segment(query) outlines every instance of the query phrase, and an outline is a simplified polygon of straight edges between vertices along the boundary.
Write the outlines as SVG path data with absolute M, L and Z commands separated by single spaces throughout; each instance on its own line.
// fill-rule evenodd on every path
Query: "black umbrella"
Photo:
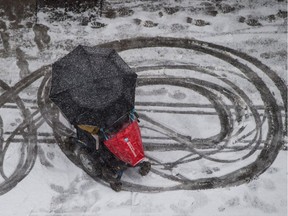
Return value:
M 132 110 L 134 106 L 136 81 L 137 75 L 132 70 L 117 53 L 114 49 L 82 46 L 80 45 L 64 57 L 56 62 L 52 66 L 52 78 L 50 94 L 50 98 L 61 110 L 71 124 L 82 124 L 93 125 L 102 128 L 110 126 L 122 116 Z

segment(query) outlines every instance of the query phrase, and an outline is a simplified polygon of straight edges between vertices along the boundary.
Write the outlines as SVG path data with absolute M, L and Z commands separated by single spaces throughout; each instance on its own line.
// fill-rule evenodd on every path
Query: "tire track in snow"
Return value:
M 0 102 L 5 102 L 5 99 L 10 101 L 13 100 L 15 101 L 22 114 L 24 119 L 23 123 L 18 126 L 9 137 L 5 142 L 3 136 L 3 122 L 2 117 L 0 124 L 1 128 L 0 139 L 0 175 L 4 178 L 4 182 L 0 182 L 0 195 L 6 193 L 12 189 L 23 179 L 27 176 L 33 167 L 37 156 L 37 143 L 36 128 L 34 123 L 31 119 L 31 114 L 29 110 L 25 106 L 22 100 L 17 94 L 13 94 L 13 90 L 4 82 L 0 79 L 0 85 L 2 89 L 7 90 L 4 94 L 0 96 Z M 17 166 L 13 172 L 10 176 L 6 176 L 4 169 L 4 162 L 5 156 L 9 147 L 12 139 L 17 133 L 21 133 L 23 137 L 23 142 L 20 149 L 20 155 Z M 6 95 L 11 95 L 11 97 L 7 97 Z M 26 129 L 26 131 L 23 130 Z
M 251 180 L 261 174 L 272 164 L 283 144 L 283 137 L 287 131 L 283 126 L 281 114 L 281 104 L 279 105 L 271 92 L 259 75 L 251 67 L 255 67 L 269 77 L 276 85 L 281 95 L 285 110 L 285 119 L 287 119 L 287 89 L 285 83 L 275 72 L 255 58 L 241 52 L 225 47 L 214 44 L 191 39 L 167 38 L 155 37 L 157 38 L 136 38 L 117 41 L 99 45 L 99 47 L 109 47 L 121 51 L 153 47 L 160 47 L 189 49 L 210 55 L 226 62 L 240 71 L 241 79 L 245 78 L 255 86 L 260 94 L 265 108 L 265 114 L 262 120 L 258 111 L 259 107 L 255 106 L 251 100 L 241 88 L 241 87 L 224 77 L 220 77 L 215 73 L 193 65 L 155 65 L 135 68 L 138 72 L 149 70 L 156 70 L 160 67 L 174 70 L 179 69 L 193 70 L 210 75 L 226 84 L 229 88 L 204 80 L 189 78 L 184 79 L 172 77 L 168 78 L 160 77 L 156 78 L 150 77 L 144 77 L 138 80 L 138 87 L 165 85 L 183 87 L 197 92 L 208 98 L 211 103 L 210 108 L 214 108 L 219 118 L 221 129 L 219 134 L 205 139 L 192 139 L 174 131 L 151 118 L 145 111 L 140 112 L 141 118 L 144 122 L 144 128 L 156 131 L 166 139 L 175 140 L 175 144 L 166 146 L 160 143 L 157 147 L 146 143 L 145 147 L 150 151 L 169 150 L 169 146 L 174 150 L 186 150 L 188 154 L 170 163 L 163 163 L 151 156 L 151 160 L 155 162 L 151 172 L 170 181 L 175 185 L 165 187 L 141 185 L 131 182 L 124 182 L 124 190 L 146 192 L 189 189 L 204 189 L 239 185 Z M 77 158 L 69 153 L 64 147 L 62 138 L 74 133 L 59 121 L 59 111 L 53 106 L 48 98 L 50 77 L 50 65 L 38 70 L 18 83 L 8 91 L 0 96 L 0 107 L 9 102 L 9 98 L 16 95 L 36 80 L 45 76 L 38 90 L 37 101 L 41 116 L 53 130 L 54 136 L 60 147 L 70 160 L 78 166 L 80 166 Z M 196 179 L 190 179 L 180 174 L 175 176 L 162 171 L 156 166 L 162 166 L 163 170 L 172 169 L 176 166 L 205 158 L 207 160 L 224 163 L 232 163 L 249 157 L 254 154 L 257 149 L 261 151 L 256 161 L 222 176 Z M 234 120 L 241 117 L 243 109 L 242 104 L 246 105 L 252 114 L 256 127 L 243 135 L 244 128 L 233 128 Z M 230 148 L 231 152 L 250 149 L 248 153 L 240 158 L 225 160 L 213 156 Z M 25 166 L 19 168 L 24 171 L 18 171 L 13 177 L 18 177 L 18 184 L 29 172 L 33 167 Z M 245 141 L 249 144 L 235 148 L 227 145 L 235 135 L 239 142 Z M 262 128 L 265 121 L 269 125 L 266 140 L 261 139 L 263 134 Z M 226 103 L 214 93 L 216 92 L 230 101 L 232 105 Z M 41 120 L 33 129 L 31 133 L 35 135 L 35 131 L 42 124 Z M 168 108 L 174 104 L 157 104 Z M 0 187 L 2 194 L 13 188 L 13 183 L 9 190 L 4 190 Z M 18 131 L 22 130 L 29 125 L 23 124 Z M 248 141 L 244 139 L 253 134 L 253 138 Z M 102 179 L 94 178 L 101 183 L 106 184 Z M 156 102 L 147 104 L 157 106 Z M 154 139 L 150 135 L 147 139 Z M 37 151 L 32 153 L 36 157 Z M 0 131 L 1 138 L 4 133 Z M 34 145 L 38 141 L 34 139 Z M 38 122 L 33 118 L 34 123 Z
M 142 38 L 130 39 L 112 42 L 100 45 L 102 47 L 112 47 L 118 51 L 122 51 L 130 49 L 134 49 L 152 47 L 168 47 L 190 49 L 210 55 L 226 62 L 238 69 L 254 84 L 260 94 L 267 111 L 266 110 L 269 125 L 267 138 L 263 149 L 257 159 L 257 160 L 250 164 L 233 172 L 223 176 L 204 179 L 197 179 L 200 181 L 184 181 L 181 185 L 177 185 L 179 189 L 187 188 L 192 189 L 194 188 L 203 189 L 227 186 L 238 185 L 263 173 L 272 163 L 275 159 L 279 151 L 283 144 L 283 137 L 285 132 L 281 117 L 281 112 L 275 98 L 259 75 L 249 67 L 236 58 L 238 57 L 255 66 L 267 75 L 277 86 L 281 95 L 285 109 L 285 116 L 287 119 L 287 89 L 285 84 L 281 78 L 276 73 L 256 59 L 247 55 L 247 54 L 222 46 L 196 40 L 188 39 L 164 38 Z M 249 107 L 255 119 L 258 131 L 261 127 L 261 122 L 260 117 L 252 102 L 246 94 L 236 85 L 230 82 L 230 86 L 239 93 Z M 259 145 L 262 132 L 260 130 L 258 138 L 256 145 Z M 180 138 L 179 141 L 186 143 L 187 141 Z M 224 81 L 227 83 L 230 81 L 226 80 Z

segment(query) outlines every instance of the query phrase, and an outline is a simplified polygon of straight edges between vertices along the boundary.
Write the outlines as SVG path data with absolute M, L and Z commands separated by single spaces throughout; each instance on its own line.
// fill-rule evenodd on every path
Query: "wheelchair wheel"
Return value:
M 95 159 L 94 159 L 88 149 L 83 148 L 81 149 L 80 149 L 78 153 L 78 157 L 79 161 L 82 166 L 83 170 L 89 174 L 89 175 L 93 177 L 102 175 L 101 174 L 101 167 L 100 163 L 97 163 Z

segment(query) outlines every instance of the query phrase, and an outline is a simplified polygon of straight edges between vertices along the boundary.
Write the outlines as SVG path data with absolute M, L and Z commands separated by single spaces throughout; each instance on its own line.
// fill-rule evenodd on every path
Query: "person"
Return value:
M 81 124 L 74 124 L 77 134 L 77 138 L 71 137 L 69 143 L 74 143 L 72 146 L 71 152 L 78 152 L 78 156 L 82 163 L 82 167 L 92 176 L 100 176 L 105 180 L 110 183 L 111 188 L 116 191 L 120 191 L 122 187 L 121 178 L 123 173 L 127 168 L 132 166 L 127 161 L 125 162 L 120 159 L 123 152 L 119 149 L 118 156 L 113 150 L 112 152 L 108 149 L 106 141 L 111 140 L 115 138 L 113 145 L 117 145 L 117 143 L 120 142 L 118 135 L 125 132 L 126 129 L 132 125 L 134 121 L 139 121 L 137 113 L 134 111 L 128 115 L 124 115 L 115 122 L 109 127 L 108 126 L 105 130 L 93 125 Z M 148 174 L 151 168 L 151 164 L 147 161 L 142 161 L 142 158 L 141 162 L 135 165 L 140 167 L 139 172 L 143 177 Z M 81 160 L 83 155 L 87 159 L 81 161 Z M 131 136 L 135 135 L 131 130 Z M 93 166 L 90 166 L 90 160 Z

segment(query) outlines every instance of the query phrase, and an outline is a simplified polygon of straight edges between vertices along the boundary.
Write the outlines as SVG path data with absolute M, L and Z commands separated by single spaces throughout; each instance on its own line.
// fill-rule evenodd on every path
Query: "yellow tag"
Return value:
M 81 129 L 86 131 L 92 134 L 97 134 L 99 130 L 100 129 L 96 126 L 90 125 L 78 125 L 79 129 L 80 127 Z

